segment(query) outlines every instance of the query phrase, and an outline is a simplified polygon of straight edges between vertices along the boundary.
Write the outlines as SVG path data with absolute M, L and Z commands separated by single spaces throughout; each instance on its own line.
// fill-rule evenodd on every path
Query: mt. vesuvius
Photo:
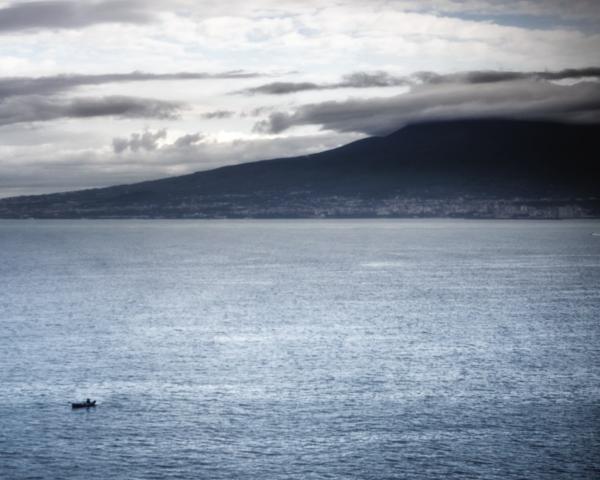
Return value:
M 313 155 L 255 162 L 142 183 L 55 194 L 0 199 L 0 218 L 120 218 L 133 217 L 180 218 L 385 217 L 554 218 L 600 216 L 600 177 L 598 165 L 600 125 L 581 125 L 531 121 L 501 120 L 460 120 L 409 125 L 388 136 L 366 138 L 338 148 Z

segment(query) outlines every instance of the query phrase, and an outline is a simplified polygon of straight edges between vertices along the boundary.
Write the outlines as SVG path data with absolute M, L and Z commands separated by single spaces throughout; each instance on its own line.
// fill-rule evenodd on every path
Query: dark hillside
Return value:
M 573 216 L 597 215 L 600 190 L 599 159 L 600 125 L 575 125 L 545 122 L 500 120 L 468 120 L 417 124 L 408 126 L 388 136 L 367 138 L 335 149 L 307 156 L 261 161 L 142 183 L 58 194 L 0 200 L 0 217 L 164 217 L 249 217 L 372 216 L 505 216 L 496 214 L 499 207 L 483 208 L 483 202 L 521 207 L 521 213 L 542 204 L 554 212 L 560 206 L 575 209 Z M 438 207 L 420 212 L 418 201 L 423 205 L 452 204 L 456 206 L 445 213 Z

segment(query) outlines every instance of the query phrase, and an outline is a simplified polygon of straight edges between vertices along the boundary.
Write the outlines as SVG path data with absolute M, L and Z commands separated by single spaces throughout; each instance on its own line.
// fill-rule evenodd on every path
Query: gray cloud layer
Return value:
M 149 23 L 154 20 L 154 14 L 152 10 L 144 7 L 143 2 L 132 0 L 109 0 L 89 2 L 85 1 L 59 1 L 37 1 L 22 3 L 13 3 L 4 8 L 0 9 L 0 33 L 42 29 L 65 29 L 85 27 L 93 24 L 110 23 L 129 23 L 140 24 Z
M 373 135 L 389 133 L 408 123 L 429 120 L 496 116 L 518 118 L 543 118 L 563 120 L 600 121 L 600 82 L 583 82 L 570 86 L 561 86 L 550 83 L 527 80 L 517 80 L 503 83 L 424 85 L 414 88 L 411 92 L 387 98 L 354 99 L 338 102 L 331 101 L 303 106 L 291 113 L 275 112 L 255 125 L 255 131 L 266 133 L 279 133 L 297 125 L 319 125 L 323 129 L 345 132 L 359 132 Z
M 6 125 L 26 122 L 45 121 L 62 118 L 81 118 L 105 116 L 114 116 L 124 118 L 151 118 L 172 119 L 177 117 L 182 105 L 177 103 L 144 98 L 121 96 L 91 97 L 82 97 L 70 99 L 44 98 L 39 96 L 11 97 L 0 104 L 0 125 Z
M 558 71 L 528 72 L 508 71 L 480 71 L 462 72 L 443 75 L 432 72 L 419 72 L 414 75 L 420 82 L 431 84 L 456 83 L 477 84 L 502 82 L 516 80 L 548 80 L 555 81 L 569 79 L 580 79 L 585 78 L 600 77 L 600 67 L 589 67 L 577 69 L 565 69 Z
M 580 69 L 568 69 L 551 72 L 482 71 L 461 72 L 452 74 L 440 74 L 433 72 L 419 72 L 406 76 L 394 76 L 382 71 L 374 72 L 357 72 L 343 77 L 341 81 L 334 83 L 293 82 L 274 82 L 247 89 L 236 93 L 253 94 L 281 95 L 311 90 L 325 90 L 345 88 L 371 88 L 378 87 L 411 86 L 423 84 L 440 84 L 453 83 L 476 84 L 502 82 L 514 80 L 551 80 L 578 79 L 590 77 L 600 77 L 600 67 L 591 67 Z
M 376 72 L 357 72 L 344 76 L 341 81 L 334 83 L 294 82 L 274 82 L 262 85 L 237 92 L 250 95 L 259 94 L 280 95 L 311 90 L 325 90 L 345 88 L 355 88 L 386 87 L 404 85 L 410 85 L 414 83 L 409 77 L 399 77 L 393 76 L 386 72 L 380 71 Z
M 61 75 L 42 77 L 0 77 L 0 100 L 8 97 L 26 95 L 48 95 L 66 91 L 83 85 L 97 85 L 110 83 L 148 81 L 187 80 L 224 79 L 235 79 L 252 78 L 260 76 L 259 74 L 241 71 L 230 71 L 218 73 L 183 72 L 168 74 L 157 74 L 138 72 L 119 74 L 87 75 Z

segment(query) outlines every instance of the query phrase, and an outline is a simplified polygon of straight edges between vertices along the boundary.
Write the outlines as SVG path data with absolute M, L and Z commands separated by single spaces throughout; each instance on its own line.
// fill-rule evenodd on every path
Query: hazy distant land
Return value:
M 464 120 L 411 125 L 387 136 L 367 138 L 336 149 L 302 157 L 269 160 L 232 166 L 176 177 L 134 184 L 56 194 L 0 199 L 0 218 L 239 218 L 400 217 L 525 218 L 575 218 L 600 217 L 600 178 L 597 159 L 600 125 L 584 125 L 508 120 Z

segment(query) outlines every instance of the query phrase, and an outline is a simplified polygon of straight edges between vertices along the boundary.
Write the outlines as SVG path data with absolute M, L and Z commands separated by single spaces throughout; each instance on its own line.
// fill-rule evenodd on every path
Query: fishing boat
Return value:
M 72 409 L 77 409 L 95 407 L 96 405 L 96 401 L 91 401 L 88 399 L 84 402 L 80 402 L 72 403 Z

